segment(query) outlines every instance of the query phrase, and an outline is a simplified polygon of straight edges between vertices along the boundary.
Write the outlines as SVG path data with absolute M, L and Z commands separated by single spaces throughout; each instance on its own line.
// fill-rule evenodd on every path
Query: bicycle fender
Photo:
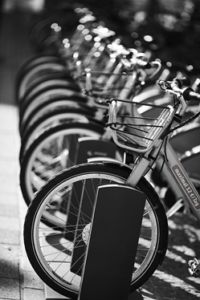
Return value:
M 90 158 L 86 161 L 89 163 L 104 163 L 113 164 L 128 168 L 130 171 L 131 169 L 131 167 L 124 163 L 119 161 L 116 159 L 104 157 L 93 157 L 95 158 Z

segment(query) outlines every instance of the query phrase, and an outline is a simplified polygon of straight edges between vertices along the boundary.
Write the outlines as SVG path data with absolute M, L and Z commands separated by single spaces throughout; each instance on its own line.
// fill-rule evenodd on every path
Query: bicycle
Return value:
M 87 136 L 100 138 L 106 130 L 105 127 L 105 114 L 100 112 L 100 117 L 99 119 L 91 117 L 86 113 L 85 117 L 88 119 L 84 121 L 80 119 L 79 121 L 75 120 L 54 126 L 47 129 L 38 136 L 29 146 L 26 150 L 22 160 L 21 159 L 20 181 L 20 185 L 24 200 L 29 205 L 33 198 L 36 191 L 52 176 L 57 172 L 76 163 L 74 153 L 77 150 L 70 145 L 76 145 L 78 138 Z M 93 98 L 93 103 L 96 108 L 102 108 L 102 101 L 115 93 L 124 99 L 129 96 L 131 100 L 132 92 L 136 86 L 140 87 L 140 80 L 144 81 L 145 79 L 141 75 L 140 70 L 145 70 L 146 65 L 154 70 L 154 72 L 146 78 L 156 75 L 161 65 L 159 61 L 152 62 L 148 64 L 143 62 L 142 63 L 141 54 L 138 54 L 138 61 L 134 59 L 135 70 L 126 74 L 122 74 L 122 82 L 124 85 L 113 89 L 113 85 L 110 91 L 109 90 L 110 85 L 105 89 L 104 83 L 102 86 L 102 90 L 98 90 L 95 97 L 95 90 L 88 90 L 90 98 Z M 108 110 L 106 102 L 103 105 L 103 112 Z M 87 76 L 90 83 L 90 76 L 92 72 L 88 71 Z M 116 80 L 115 73 L 111 74 L 112 80 Z M 119 82 L 121 77 L 119 72 L 117 75 Z M 109 133 L 107 139 L 110 139 Z M 106 74 L 102 73 L 104 77 Z M 96 75 L 99 75 L 97 71 Z M 117 158 L 118 153 L 116 155 Z
M 28 257 L 35 271 L 45 283 L 60 293 L 74 298 L 78 298 L 81 276 L 71 272 L 70 260 L 74 245 L 74 241 L 67 238 L 67 232 L 76 229 L 76 222 L 68 225 L 67 216 L 70 212 L 70 202 L 74 196 L 78 204 L 73 209 L 73 214 L 79 214 L 81 220 L 80 231 L 86 231 L 89 236 L 92 226 L 92 216 L 81 215 L 81 209 L 79 205 L 82 200 L 91 203 L 91 207 L 95 206 L 94 200 L 97 187 L 109 183 L 118 183 L 131 186 L 140 190 L 146 195 L 146 202 L 141 230 L 131 284 L 130 291 L 137 289 L 150 277 L 164 258 L 167 247 L 168 228 L 166 214 L 163 206 L 153 186 L 144 178 L 158 160 L 161 167 L 164 161 L 168 171 L 169 179 L 185 200 L 197 218 L 200 219 L 200 198 L 195 187 L 168 141 L 171 134 L 177 127 L 177 121 L 184 113 L 187 107 L 186 99 L 200 99 L 200 95 L 194 92 L 188 87 L 182 87 L 183 81 L 178 78 L 170 82 L 159 82 L 160 86 L 175 97 L 175 102 L 173 106 L 160 106 L 161 110 L 157 118 L 146 119 L 147 123 L 142 122 L 137 125 L 130 121 L 130 115 L 126 120 L 127 115 L 122 113 L 119 103 L 124 103 L 117 99 L 109 99 L 109 120 L 107 125 L 111 128 L 114 142 L 135 159 L 128 166 L 126 163 L 102 158 L 91 159 L 88 163 L 72 167 L 61 172 L 55 176 L 38 191 L 27 212 L 24 225 L 24 242 Z M 59 206 L 53 206 L 55 196 L 60 199 Z M 53 227 L 45 226 L 44 220 L 48 219 Z M 48 240 L 55 237 L 55 244 L 49 245 Z M 129 105 L 137 106 L 142 104 L 127 101 Z M 189 121 L 197 117 L 200 113 L 198 111 Z M 87 248 L 87 242 L 84 247 L 85 252 Z M 66 265 L 63 272 L 62 264 Z M 145 121 L 143 116 L 141 120 Z

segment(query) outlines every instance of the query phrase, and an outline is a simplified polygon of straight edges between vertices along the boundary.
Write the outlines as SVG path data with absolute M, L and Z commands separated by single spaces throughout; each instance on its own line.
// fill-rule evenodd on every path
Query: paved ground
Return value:
M 18 118 L 18 113 L 14 101 L 14 83 L 17 71 L 22 63 L 31 53 L 27 40 L 27 32 L 24 26 L 29 18 L 29 14 L 15 13 L 11 12 L 3 15 L 0 31 L 0 43 L 1 47 L 0 52 L 0 299 L 22 299 L 37 300 L 44 299 L 44 286 L 31 267 L 24 251 L 22 237 L 22 231 L 24 216 L 26 211 L 26 207 L 20 193 L 19 184 L 19 172 L 18 155 L 19 151 Z
M 17 71 L 24 60 L 32 54 L 27 41 L 27 22 L 30 16 L 28 13 L 16 12 L 10 12 L 3 16 L 0 32 L 0 138 L 0 299 L 44 300 L 44 285 L 35 273 L 30 265 L 23 248 L 22 232 L 24 216 L 26 212 L 26 208 L 19 190 L 19 172 L 18 155 L 20 142 L 18 132 L 18 119 L 17 108 L 14 101 L 14 82 Z M 158 269 L 149 281 L 141 288 L 141 292 L 145 300 L 176 300 L 180 299 L 195 300 L 200 298 L 200 278 L 193 278 L 187 275 L 187 261 L 200 253 L 200 227 L 193 218 L 183 215 L 178 215 L 169 220 L 170 235 L 168 251 L 162 267 Z
M 196 256 L 197 258 L 200 251 L 200 228 L 196 221 L 191 217 L 181 214 L 173 217 L 169 222 L 169 244 L 167 253 L 164 261 L 162 265 L 142 288 L 144 299 L 148 299 L 165 300 L 172 299 L 176 300 L 181 299 L 194 300 L 200 298 L 200 278 L 195 278 L 188 275 L 187 268 L 187 261 Z

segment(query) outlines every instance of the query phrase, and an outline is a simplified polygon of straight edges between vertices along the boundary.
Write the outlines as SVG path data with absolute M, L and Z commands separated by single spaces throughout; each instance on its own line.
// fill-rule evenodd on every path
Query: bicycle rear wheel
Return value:
M 104 164 L 85 164 L 70 168 L 60 173 L 52 179 L 39 191 L 29 207 L 25 220 L 24 229 L 24 241 L 27 254 L 30 261 L 33 267 L 36 272 L 44 282 L 56 291 L 68 297 L 77 298 L 79 293 L 81 281 L 81 273 L 73 271 L 73 265 L 71 265 L 73 251 L 76 247 L 76 240 L 62 233 L 67 231 L 67 226 L 69 226 L 71 234 L 76 228 L 76 223 L 71 224 L 69 220 L 69 211 L 75 216 L 79 213 L 81 217 L 81 221 L 79 224 L 80 235 L 84 241 L 82 234 L 87 225 L 93 222 L 92 217 L 82 213 L 79 205 L 80 201 L 87 201 L 88 205 L 91 204 L 91 211 L 93 210 L 97 187 L 101 185 L 115 183 L 124 184 L 131 171 L 128 167 L 123 167 L 118 165 Z M 163 260 L 167 246 L 168 230 L 166 216 L 163 207 L 151 185 L 143 178 L 138 184 L 137 188 L 143 192 L 146 196 L 146 201 L 141 228 L 130 290 L 133 291 L 141 286 L 148 279 Z M 72 206 L 72 196 L 78 201 L 76 205 Z M 83 257 L 87 247 L 87 243 L 83 245 Z M 53 204 L 56 197 L 57 205 Z M 51 227 L 47 226 L 48 221 Z

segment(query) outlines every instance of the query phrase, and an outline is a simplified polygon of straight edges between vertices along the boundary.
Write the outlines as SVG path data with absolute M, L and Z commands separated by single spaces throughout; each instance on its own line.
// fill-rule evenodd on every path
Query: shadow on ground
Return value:
M 200 258 L 200 227 L 197 221 L 191 216 L 180 214 L 175 215 L 169 221 L 169 240 L 167 253 L 163 263 L 148 281 L 142 287 L 142 294 L 144 299 L 148 299 L 165 300 L 169 299 L 174 300 L 182 299 L 193 300 L 199 299 L 200 295 L 200 277 L 191 277 L 189 273 L 188 274 L 187 264 L 189 260 L 195 257 Z

